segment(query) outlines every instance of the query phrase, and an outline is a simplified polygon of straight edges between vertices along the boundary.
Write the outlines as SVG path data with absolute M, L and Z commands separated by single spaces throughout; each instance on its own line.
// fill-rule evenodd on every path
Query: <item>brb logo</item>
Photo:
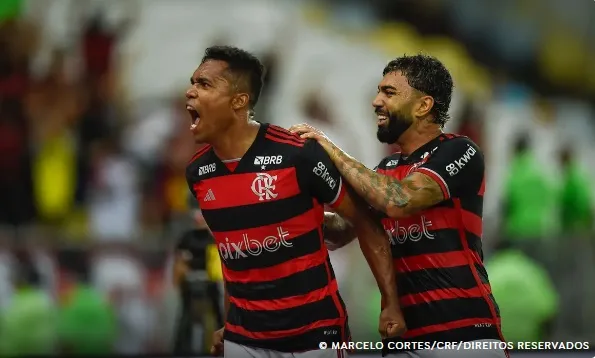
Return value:
M 385 223 L 385 229 L 389 237 L 391 245 L 403 244 L 409 240 L 412 242 L 416 242 L 425 237 L 429 239 L 435 239 L 435 235 L 430 232 L 433 223 L 424 216 L 419 217 L 419 223 L 412 224 L 408 226 L 400 226 L 399 221 L 391 220 Z
M 337 184 L 336 180 L 334 179 L 328 171 L 326 167 L 323 162 L 318 162 L 316 167 L 314 168 L 313 169 L 313 173 L 322 178 L 327 184 L 331 189 L 335 189 L 335 188 Z
M 277 179 L 277 176 L 272 176 L 266 173 L 258 173 L 256 177 L 252 183 L 251 188 L 254 194 L 258 196 L 260 201 L 270 200 L 279 196 L 274 191 L 276 187 L 274 183 Z
M 446 171 L 450 174 L 448 175 L 453 176 L 457 174 L 471 159 L 477 152 L 475 148 L 468 144 L 468 147 L 464 154 L 459 159 L 454 161 L 446 166 Z
M 225 239 L 225 243 L 220 243 L 218 246 L 221 258 L 225 261 L 246 258 L 249 256 L 260 256 L 264 251 L 269 252 L 274 252 L 283 247 L 291 248 L 294 245 L 290 242 L 286 241 L 286 239 L 290 234 L 280 226 L 277 229 L 277 235 L 266 236 L 262 241 L 250 239 L 246 233 L 242 234 L 242 240 L 236 243 L 230 242 L 228 238 Z

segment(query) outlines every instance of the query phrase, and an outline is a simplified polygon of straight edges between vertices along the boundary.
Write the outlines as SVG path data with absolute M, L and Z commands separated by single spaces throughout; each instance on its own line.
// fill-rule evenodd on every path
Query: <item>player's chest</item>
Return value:
M 212 174 L 194 184 L 194 188 L 200 208 L 204 210 L 211 210 L 246 206 L 286 199 L 300 194 L 300 188 L 297 168 L 289 163 L 284 164 L 279 159 L 268 156 L 256 156 L 251 162 L 252 166 L 239 166 L 234 170 L 214 170 Z M 214 166 L 225 165 L 225 163 L 213 163 Z

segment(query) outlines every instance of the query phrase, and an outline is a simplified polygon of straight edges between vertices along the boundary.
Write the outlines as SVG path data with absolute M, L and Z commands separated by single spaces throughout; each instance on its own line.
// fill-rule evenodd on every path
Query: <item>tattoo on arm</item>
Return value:
M 393 217 L 403 217 L 436 204 L 444 199 L 440 186 L 431 178 L 424 174 L 415 172 L 401 181 L 386 175 L 376 173 L 363 165 L 340 149 L 335 146 L 332 157 L 337 167 L 343 176 L 359 195 L 375 208 Z

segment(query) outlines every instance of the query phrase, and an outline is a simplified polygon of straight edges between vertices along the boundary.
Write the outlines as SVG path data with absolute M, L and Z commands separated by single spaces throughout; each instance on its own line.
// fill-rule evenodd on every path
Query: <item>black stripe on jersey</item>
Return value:
M 256 204 L 222 209 L 210 210 L 203 210 L 202 213 L 208 223 L 211 230 L 217 232 L 242 230 L 269 225 L 285 221 L 303 214 L 313 208 L 314 203 L 311 197 L 301 194 L 293 197 L 269 202 L 264 202 Z
M 341 332 L 343 327 L 336 325 L 317 328 L 313 329 L 303 334 L 274 339 L 260 340 L 255 340 L 225 329 L 224 339 L 240 344 L 259 348 L 284 352 L 299 352 L 317 349 L 319 342 L 326 342 L 330 348 L 332 342 L 341 342 L 341 337 L 337 334 L 329 334 L 329 332 Z
M 272 252 L 264 250 L 257 256 L 248 255 L 239 259 L 232 259 L 224 261 L 226 268 L 235 271 L 240 271 L 258 268 L 264 268 L 274 266 L 291 260 L 303 256 L 317 252 L 321 249 L 321 243 L 318 230 L 316 229 L 288 241 L 293 245 L 290 247 L 280 246 L 278 250 Z
M 400 258 L 428 254 L 446 253 L 454 251 L 459 251 L 463 250 L 463 246 L 461 242 L 458 229 L 441 229 L 437 230 L 429 231 L 432 235 L 436 235 L 434 239 L 424 238 L 414 244 L 408 245 L 407 250 L 403 250 L 400 244 L 391 245 L 391 249 L 393 258 Z M 481 248 L 481 239 L 474 235 L 468 235 L 466 239 L 470 248 Z
M 477 286 L 473 273 L 468 265 L 447 268 L 427 269 L 403 273 L 397 273 L 397 285 L 399 288 L 399 294 L 402 295 L 421 293 L 433 290 L 454 288 L 465 289 L 470 289 Z M 482 279 L 482 283 L 487 283 L 487 279 Z M 479 269 L 478 265 L 474 266 Z
M 488 303 L 481 297 L 477 298 L 460 298 L 439 300 L 426 303 L 422 303 L 411 306 L 404 307 L 403 310 L 408 329 L 414 329 L 469 318 L 483 318 L 490 319 L 492 318 Z
M 294 296 L 303 295 L 326 286 L 330 283 L 328 279 L 325 263 L 297 273 L 277 280 L 252 283 L 227 282 L 226 287 L 230 296 L 241 299 L 254 300 L 268 300 L 279 299 Z
M 469 195 L 460 199 L 462 209 L 481 217 L 483 216 L 483 196 L 477 195 Z M 454 201 L 450 199 L 436 205 L 436 207 L 440 207 L 455 208 Z
M 288 309 L 269 311 L 244 310 L 230 303 L 229 312 L 227 318 L 229 324 L 241 326 L 245 329 L 252 332 L 262 332 L 282 330 L 296 329 L 313 323 L 317 321 L 329 319 L 335 319 L 340 316 L 337 308 L 331 296 L 326 296 L 324 299 Z

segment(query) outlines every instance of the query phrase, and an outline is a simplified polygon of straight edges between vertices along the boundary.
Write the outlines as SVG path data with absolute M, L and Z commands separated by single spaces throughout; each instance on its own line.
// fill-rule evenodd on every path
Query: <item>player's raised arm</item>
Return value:
M 314 141 L 308 141 L 304 147 L 304 169 L 310 191 L 319 201 L 330 205 L 353 225 L 353 230 L 359 238 L 360 247 L 368 263 L 380 289 L 384 304 L 379 330 L 384 337 L 404 334 L 405 325 L 399 304 L 395 273 L 388 237 L 381 224 L 368 209 L 368 205 L 355 194 L 348 186 L 344 184 L 338 171 L 320 144 Z
M 463 137 L 455 139 L 443 144 L 437 152 L 431 154 L 428 161 L 415 170 L 408 176 L 402 180 L 376 172 L 368 168 L 332 143 L 323 133 L 311 127 L 304 125 L 294 126 L 295 131 L 307 137 L 316 139 L 325 149 L 347 183 L 351 185 L 357 194 L 373 207 L 385 213 L 392 218 L 403 218 L 428 208 L 450 197 L 451 191 L 459 188 L 450 186 L 457 186 L 464 185 L 466 177 L 472 177 L 476 174 L 483 173 L 484 167 L 483 158 L 477 147 L 469 140 Z M 457 180 L 451 180 L 453 176 L 457 176 Z

